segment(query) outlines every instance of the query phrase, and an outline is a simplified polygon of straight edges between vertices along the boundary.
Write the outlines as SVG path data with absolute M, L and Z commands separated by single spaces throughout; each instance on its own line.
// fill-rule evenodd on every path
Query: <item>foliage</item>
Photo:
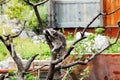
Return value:
M 38 77 L 36 76 L 31 75 L 33 74 L 26 74 L 25 77 L 26 80 L 38 80 Z
M 74 40 L 75 36 L 74 38 L 73 33 L 69 32 L 68 33 L 67 37 L 66 35 L 66 40 L 72 40 L 70 41 Z
M 103 52 L 106 53 L 115 53 L 113 54 L 117 53 L 120 53 L 120 40 L 119 38 L 118 42 Z M 111 41 L 114 41 L 116 39 L 111 39 Z
M 14 44 L 15 44 L 16 51 L 21 54 L 22 58 L 24 59 L 28 59 L 32 56 L 36 54 L 41 54 L 35 59 L 45 59 L 50 57 L 50 50 L 47 44 L 41 42 L 40 44 L 34 44 L 31 39 L 22 39 L 18 38 L 16 39 Z
M 0 61 L 5 59 L 8 55 L 8 52 L 6 48 L 2 43 L 1 41 L 0 43 L 0 57 L 1 55 Z
M 0 0 L 0 4 L 4 2 L 4 0 Z
M 83 76 L 79 79 L 82 80 L 86 80 L 86 79 L 89 75 L 90 70 L 90 66 L 87 66 L 80 75 Z
M 29 73 L 30 74 L 27 74 L 24 76 L 25 80 L 38 80 L 38 77 L 34 76 L 33 75 Z M 17 76 L 15 74 L 14 76 L 10 76 L 10 80 L 17 80 Z
M 18 38 L 14 40 L 14 42 L 15 48 L 18 54 L 24 59 L 28 59 L 32 56 L 36 54 L 41 54 L 35 59 L 45 59 L 49 58 L 51 53 L 50 54 L 50 50 L 47 44 L 41 42 L 40 44 L 35 44 L 29 39 L 22 39 Z M 9 56 L 8 53 L 8 52 L 5 46 L 0 42 L 0 56 L 1 56 L 0 60 L 2 60 Z M 42 46 L 41 48 L 39 47 Z
M 36 16 L 35 16 L 33 8 L 28 5 L 24 2 L 20 0 L 11 0 L 7 5 L 8 9 L 3 12 L 6 14 L 8 14 L 9 18 L 12 19 L 16 18 L 17 20 L 22 21 L 27 20 L 29 28 L 33 30 L 39 29 L 38 28 L 38 22 Z M 46 27 L 47 23 L 47 10 L 46 5 L 42 5 L 38 7 L 39 12 L 43 23 L 43 26 Z
M 99 34 L 103 34 L 103 33 L 105 29 L 102 27 L 101 28 L 97 28 L 96 27 L 95 32 Z
M 94 39 L 96 35 L 92 34 L 88 36 L 89 37 L 80 42 L 78 42 L 78 45 L 77 43 L 74 50 L 76 54 L 77 52 L 78 56 L 76 57 L 82 58 L 83 54 L 88 53 L 95 53 L 96 51 L 95 47 L 94 46 L 95 42 Z
M 25 11 L 27 7 L 23 4 L 20 3 L 19 0 L 12 0 L 8 3 L 7 7 L 8 5 L 8 10 L 5 10 L 5 13 L 9 15 L 10 19 L 14 19 L 15 18 L 19 20 L 24 20 L 26 19 L 22 16 L 25 16 L 24 10 Z

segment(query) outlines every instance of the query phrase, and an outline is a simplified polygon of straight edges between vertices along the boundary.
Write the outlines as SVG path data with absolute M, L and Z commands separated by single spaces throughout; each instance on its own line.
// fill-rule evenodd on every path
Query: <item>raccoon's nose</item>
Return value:
M 47 34 L 48 31 L 47 30 L 43 30 L 43 34 Z
M 43 34 L 47 33 L 46 32 L 46 30 L 43 30 Z

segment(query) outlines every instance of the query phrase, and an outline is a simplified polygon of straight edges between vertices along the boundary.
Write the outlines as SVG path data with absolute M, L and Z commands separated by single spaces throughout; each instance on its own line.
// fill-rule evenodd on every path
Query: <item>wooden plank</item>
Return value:
M 119 14 L 120 16 L 120 10 L 115 13 L 111 15 L 105 16 L 104 18 L 104 22 L 105 26 L 114 27 L 118 26 L 117 23 L 120 18 Z M 113 11 L 120 7 L 120 0 L 103 0 L 104 13 L 105 12 L 107 12 L 108 13 Z

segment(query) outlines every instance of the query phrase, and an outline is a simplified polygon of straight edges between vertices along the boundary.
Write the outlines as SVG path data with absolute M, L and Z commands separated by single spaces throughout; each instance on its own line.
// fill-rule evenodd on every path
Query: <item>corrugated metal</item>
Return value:
M 117 26 L 118 19 L 119 21 L 120 19 L 120 10 L 115 13 L 111 15 L 105 16 L 104 19 L 104 24 L 107 28 L 107 25 L 109 27 L 113 27 Z M 120 7 L 120 0 L 103 0 L 103 4 L 104 10 L 103 8 L 104 12 L 107 12 L 108 13 L 113 11 Z
M 66 28 L 75 27 L 86 27 L 89 22 L 99 13 L 100 9 L 100 0 L 78 0 L 74 1 L 54 1 L 53 4 L 54 13 L 53 11 L 54 19 L 54 26 L 57 27 L 61 28 L 62 27 Z M 93 22 L 93 24 L 89 27 L 96 27 L 100 25 L 101 24 L 100 19 L 99 17 L 94 24 Z

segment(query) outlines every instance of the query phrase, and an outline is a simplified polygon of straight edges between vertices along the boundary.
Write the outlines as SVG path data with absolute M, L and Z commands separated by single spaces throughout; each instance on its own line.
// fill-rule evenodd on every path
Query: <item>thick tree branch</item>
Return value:
M 14 60 L 18 68 L 18 70 L 22 71 L 24 68 L 23 68 L 21 59 L 17 56 L 13 43 L 13 39 L 11 35 L 7 36 L 9 37 L 9 45 L 7 47 L 8 51 L 9 51 L 11 56 Z
M 119 28 L 116 40 L 112 43 L 111 43 L 103 49 L 101 50 L 100 50 L 88 58 L 84 61 L 77 61 L 64 65 L 60 65 L 56 66 L 56 68 L 57 70 L 62 69 L 70 68 L 70 67 L 81 64 L 81 65 L 85 65 L 92 60 L 98 55 L 103 52 L 103 51 L 107 49 L 111 46 L 117 43 L 118 40 L 120 35 L 120 20 L 118 23 Z
M 4 38 L 0 35 L 0 39 L 4 45 L 8 45 Z
M 82 37 L 73 43 L 68 50 L 66 54 L 61 57 L 60 59 L 53 61 L 52 60 L 52 64 L 57 64 L 61 62 L 69 56 L 71 52 L 74 48 L 75 45 L 80 41 L 84 39 L 85 39 L 84 34 L 89 27 L 99 16 L 104 15 L 105 16 L 106 15 L 110 15 L 118 11 L 119 9 L 120 11 L 120 8 L 119 8 L 114 11 L 110 13 L 105 13 L 107 14 L 100 12 L 101 13 L 97 13 L 99 14 L 95 16 L 92 20 L 84 29 L 81 35 L 82 35 Z M 119 23 L 119 22 L 118 21 L 118 23 Z M 119 34 L 118 35 L 119 37 Z
M 15 38 L 19 36 L 22 32 L 24 29 L 24 27 L 26 22 L 25 20 L 24 25 L 22 29 L 18 34 L 14 35 L 14 36 L 10 34 L 4 36 L 7 38 L 5 39 L 1 36 L 0 35 L 0 39 L 4 44 L 9 52 L 11 56 L 15 62 L 17 66 L 18 70 L 17 73 L 18 71 L 18 76 L 17 80 L 24 80 L 24 72 L 25 72 L 21 59 L 18 57 L 13 44 L 13 38 Z
M 33 6 L 35 5 L 31 2 L 29 1 L 31 0 L 24 0 L 26 3 L 32 6 Z
M 30 66 L 33 61 L 39 54 L 35 54 L 37 55 L 32 56 L 27 62 L 25 67 L 24 68 L 25 72 L 26 71 L 30 68 Z
M 39 12 L 37 8 L 37 6 L 33 6 L 34 11 L 37 19 L 39 23 L 39 28 L 40 26 L 42 30 L 43 28 L 42 20 L 39 14 Z

